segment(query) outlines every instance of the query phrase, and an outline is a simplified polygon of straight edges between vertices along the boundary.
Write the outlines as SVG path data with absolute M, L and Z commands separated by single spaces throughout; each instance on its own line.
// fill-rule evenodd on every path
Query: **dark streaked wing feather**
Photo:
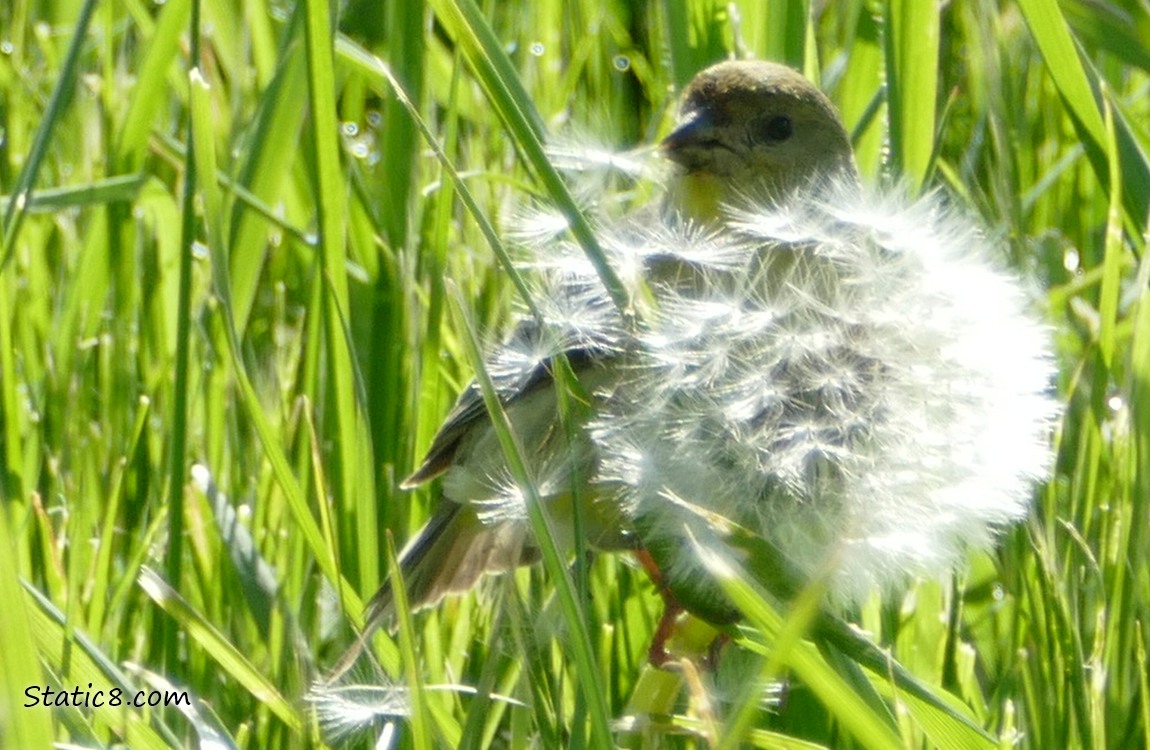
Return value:
M 454 462 L 455 454 L 463 438 L 477 426 L 488 423 L 489 418 L 478 383 L 473 381 L 460 395 L 433 440 L 423 461 L 417 470 L 400 484 L 403 489 L 410 489 L 434 478 L 448 469 Z M 549 387 L 553 382 L 553 368 L 557 357 L 550 357 L 540 360 L 530 369 L 504 374 L 497 378 L 495 385 L 505 406 L 527 395 L 538 388 Z M 563 352 L 576 376 L 594 363 L 611 353 L 605 348 L 588 346 L 568 349 Z M 524 334 L 517 330 L 517 337 Z

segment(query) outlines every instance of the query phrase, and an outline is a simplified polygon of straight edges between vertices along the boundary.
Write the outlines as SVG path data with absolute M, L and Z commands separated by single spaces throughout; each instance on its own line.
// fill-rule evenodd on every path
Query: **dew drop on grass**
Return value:
M 10 41 L 6 40 L 0 43 L 0 53 L 5 55 L 9 55 L 13 53 L 14 49 L 13 45 Z
M 344 122 L 341 126 L 342 133 L 346 136 L 353 137 L 357 135 L 359 131 L 358 125 L 353 122 Z
M 613 60 L 613 64 L 616 70 L 620 72 L 625 72 L 631 68 L 631 62 L 629 57 L 625 55 L 616 55 Z
M 1063 265 L 1065 270 L 1072 273 L 1079 271 L 1080 261 L 1078 250 L 1072 247 L 1066 250 L 1063 259 Z
M 545 51 L 545 46 L 540 42 L 535 42 L 530 45 L 530 53 L 535 56 L 538 57 L 543 55 Z

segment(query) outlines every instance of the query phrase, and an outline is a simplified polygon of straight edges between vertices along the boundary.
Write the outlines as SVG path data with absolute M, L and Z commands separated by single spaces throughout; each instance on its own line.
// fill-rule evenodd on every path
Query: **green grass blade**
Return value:
M 97 0 L 84 0 L 73 26 L 72 37 L 65 58 L 46 108 L 41 118 L 29 153 L 11 191 L 11 197 L 0 223 L 0 272 L 6 267 L 15 248 L 16 239 L 25 216 L 31 195 L 50 144 L 54 129 L 61 118 L 76 84 L 79 68 L 79 58 L 84 45 Z
M 903 745 L 889 723 L 860 698 L 839 675 L 834 672 L 810 643 L 800 640 L 806 617 L 799 616 L 793 621 L 782 618 L 768 602 L 768 597 L 751 583 L 751 577 L 740 573 L 717 551 L 696 544 L 695 550 L 710 572 L 721 584 L 723 589 L 752 625 L 771 640 L 770 658 L 790 668 L 819 698 L 824 705 L 862 746 L 878 750 L 893 750 Z
M 134 696 L 139 688 L 119 667 L 114 657 L 107 653 L 88 635 L 79 629 L 67 627 L 65 616 L 40 592 L 25 585 L 28 596 L 28 612 L 36 646 L 35 651 L 54 674 L 76 686 L 84 687 L 90 683 L 93 690 L 105 690 L 110 695 L 112 689 L 119 689 L 124 697 Z M 91 714 L 92 723 L 104 731 L 114 730 L 128 746 L 145 750 L 168 750 L 172 745 L 152 726 L 144 713 L 125 705 L 113 706 L 110 701 L 103 706 L 93 707 Z M 72 714 L 80 714 L 79 709 L 67 709 L 57 714 L 63 724 L 74 721 Z M 55 689 L 65 687 L 56 682 Z
M 205 192 L 205 205 L 218 207 L 218 212 L 210 215 L 209 228 L 215 238 L 209 244 L 213 254 L 213 274 L 223 313 L 227 355 L 239 392 L 239 401 L 244 407 L 262 444 L 277 480 L 285 495 L 296 525 L 325 575 L 338 589 L 342 600 L 356 622 L 361 622 L 362 601 L 340 572 L 338 563 L 310 511 L 303 490 L 296 480 L 274 430 L 263 413 L 264 407 L 243 366 L 238 339 L 231 317 L 230 284 L 226 257 L 222 251 L 224 239 L 222 200 L 219 196 L 211 147 L 206 145 L 197 150 L 196 161 L 208 170 L 202 182 Z M 394 646 L 390 646 L 385 652 L 386 666 L 393 667 L 397 661 Z M 206 122 L 206 99 L 201 99 L 204 106 L 196 105 L 202 124 Z M 198 98 L 206 93 L 202 86 L 197 86 Z M 342 324 L 339 320 L 340 341 L 344 341 Z
M 938 72 L 940 21 L 940 7 L 937 3 L 914 0 L 892 0 L 887 4 L 886 40 L 887 100 L 890 124 L 891 158 L 896 174 L 906 179 L 913 190 L 918 190 L 928 178 L 935 146 L 936 108 L 938 97 Z
M 759 4 L 766 12 L 766 19 L 756 19 L 755 26 L 764 32 L 763 55 L 764 59 L 781 62 L 800 70 L 804 69 L 807 61 L 806 44 L 808 36 L 807 29 L 810 10 L 807 0 L 771 0 Z
M 290 728 L 299 732 L 307 725 L 290 701 L 285 698 L 260 670 L 221 633 L 197 612 L 155 572 L 145 568 L 140 573 L 138 583 L 151 599 L 177 622 L 182 632 L 198 644 L 223 671 L 231 676 Z
M 582 608 L 573 582 L 568 573 L 566 563 L 557 545 L 553 524 L 536 489 L 536 485 L 525 459 L 525 452 L 500 401 L 482 358 L 479 341 L 469 317 L 464 302 L 457 292 L 451 298 L 468 334 L 466 344 L 486 406 L 512 476 L 525 496 L 526 510 L 547 571 L 555 587 L 569 632 L 568 636 L 578 676 L 578 687 L 588 702 L 593 739 L 598 747 L 611 746 L 610 714 Z
M 463 48 L 486 93 L 547 194 L 567 220 L 571 232 L 591 261 L 617 308 L 628 318 L 635 315 L 627 290 L 609 263 L 591 228 L 562 179 L 548 159 L 542 142 L 542 128 L 536 113 L 489 25 L 472 0 L 431 0 L 431 5 L 442 22 Z
M 1098 177 L 1105 183 L 1109 178 L 1109 162 L 1106 156 L 1106 128 L 1094 86 L 1080 57 L 1064 15 L 1055 0 L 1020 0 L 1019 5 L 1061 98 L 1066 107 Z M 1147 208 L 1150 203 L 1150 169 L 1145 154 L 1140 153 L 1127 133 L 1118 133 L 1123 153 L 1122 173 L 1126 183 L 1124 204 L 1128 220 L 1139 226 L 1145 221 Z
M 287 44 L 283 50 L 273 78 L 261 95 L 256 116 L 249 133 L 251 148 L 242 154 L 233 188 L 241 199 L 232 206 L 230 247 L 239 249 L 231 254 L 230 265 L 235 322 L 239 330 L 246 330 L 259 288 L 261 273 L 266 264 L 269 228 L 283 221 L 271 211 L 260 209 L 257 204 L 274 204 L 289 185 L 293 161 L 282 156 L 298 150 L 307 94 L 304 52 L 299 44 Z M 291 16 L 289 24 L 298 28 L 302 3 Z M 313 238 L 306 237 L 306 244 L 313 244 Z M 244 195 L 250 195 L 252 200 L 243 200 Z
M 344 58 L 376 82 L 378 91 L 391 89 L 408 114 L 416 124 L 428 145 L 451 180 L 471 218 L 476 222 L 485 240 L 500 262 L 503 270 L 514 285 L 522 300 L 537 320 L 543 320 L 532 298 L 532 294 L 523 277 L 512 260 L 502 239 L 453 165 L 429 126 L 420 114 L 403 86 L 383 63 L 350 40 L 340 39 L 337 43 L 337 49 Z
M 1074 31 L 1087 47 L 1100 49 L 1129 65 L 1138 67 L 1150 73 L 1150 10 L 1145 5 L 1113 3 L 1098 3 L 1087 0 L 1066 0 L 1060 7 Z
M 339 123 L 335 107 L 337 100 L 334 65 L 334 42 L 330 25 L 330 5 L 320 0 L 307 0 L 304 20 L 309 101 L 313 141 L 314 181 L 327 356 L 326 378 L 330 378 L 335 420 L 333 456 L 336 463 L 335 492 L 347 512 L 342 520 L 356 541 L 355 548 L 358 552 L 357 577 L 366 589 L 378 588 L 380 539 L 377 534 L 373 472 L 367 469 L 371 460 L 370 438 L 366 426 L 346 324 L 349 307 L 349 294 L 347 276 L 345 192 L 338 139 Z
M 27 203 L 26 210 L 30 213 L 52 213 L 69 208 L 81 208 L 99 204 L 118 202 L 129 202 L 134 201 L 147 178 L 142 172 L 96 180 L 92 182 L 72 187 L 58 187 L 36 191 Z M 0 210 L 7 211 L 10 200 L 9 196 L 0 196 Z
M 878 23 L 869 12 L 859 12 L 849 53 L 852 65 L 848 66 L 833 93 L 851 137 L 857 164 L 863 176 L 873 180 L 878 175 L 882 162 L 884 145 L 883 140 L 881 109 L 886 100 L 883 94 L 884 61 Z
M 409 692 L 410 710 L 408 718 L 412 732 L 412 743 L 416 748 L 423 749 L 432 747 L 429 729 L 427 699 L 413 635 L 416 631 L 407 594 L 407 590 L 391 536 L 387 535 L 385 553 L 390 574 L 398 632 L 399 647 L 403 662 Z
M 1113 368 L 1117 345 L 1115 329 L 1118 323 L 1118 308 L 1122 270 L 1125 264 L 1122 216 L 1122 178 L 1112 110 L 1104 98 L 1104 105 L 1107 160 L 1110 166 L 1109 175 L 1110 197 L 1104 246 L 1103 272 L 1098 310 L 1100 318 L 1099 348 L 1103 363 L 1107 369 Z
M 667 26 L 665 37 L 671 64 L 671 79 L 677 90 L 681 90 L 695 74 L 705 67 L 728 57 L 729 53 L 728 39 L 731 20 L 727 4 L 716 0 L 698 0 L 694 2 L 684 2 L 680 0 L 663 0 L 662 7 Z M 763 3 L 755 3 L 748 7 L 745 3 L 741 11 L 752 25 L 761 18 Z M 757 39 L 752 35 L 751 44 L 758 44 Z
M 115 162 L 121 170 L 136 170 L 146 154 L 152 127 L 160 110 L 166 102 L 165 86 L 179 50 L 180 37 L 187 29 L 194 0 L 173 0 L 161 6 L 153 32 L 140 62 L 139 74 L 127 112 L 123 118 L 115 149 Z
M 17 563 L 13 541 L 16 537 L 10 528 L 9 513 L 22 506 L 12 503 L 0 508 L 0 631 L 5 634 L 0 640 L 0 718 L 0 745 L 7 747 L 51 747 L 53 736 L 49 711 L 25 708 L 25 690 L 30 686 L 43 684 L 42 672 L 39 666 L 30 618 L 24 603 L 24 595 L 16 574 L 21 567 Z

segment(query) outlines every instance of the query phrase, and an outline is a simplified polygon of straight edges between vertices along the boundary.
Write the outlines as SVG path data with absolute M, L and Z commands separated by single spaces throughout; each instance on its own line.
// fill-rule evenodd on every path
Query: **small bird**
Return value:
M 849 602 L 910 574 L 936 572 L 954 564 L 967 546 L 987 545 L 995 529 L 1024 515 L 1032 483 L 1049 469 L 1047 433 L 1056 410 L 1047 392 L 1052 371 L 1044 329 L 1029 316 L 1018 281 L 995 268 L 978 229 L 931 197 L 917 202 L 873 195 L 860 186 L 847 131 L 830 101 L 800 73 L 779 64 L 743 61 L 719 63 L 699 73 L 683 93 L 677 124 L 658 149 L 674 170 L 660 211 L 598 223 L 601 242 L 622 274 L 654 301 L 638 329 L 622 319 L 581 253 L 559 234 L 527 242 L 539 271 L 544 320 L 526 319 L 487 362 L 509 420 L 522 443 L 563 546 L 572 549 L 571 484 L 578 479 L 587 544 L 598 551 L 639 551 L 653 566 L 666 595 L 712 623 L 731 622 L 738 614 L 685 540 L 732 545 L 752 575 L 771 577 L 739 538 L 761 539 L 801 577 L 818 575 L 831 561 L 830 596 Z M 441 477 L 441 493 L 434 516 L 399 555 L 409 600 L 416 609 L 473 586 L 482 575 L 510 570 L 539 559 L 525 510 L 476 385 L 464 390 L 405 489 Z M 552 365 L 561 352 L 577 375 L 583 409 L 572 439 L 560 424 Z M 387 583 L 368 604 L 368 632 L 387 620 L 393 592 Z

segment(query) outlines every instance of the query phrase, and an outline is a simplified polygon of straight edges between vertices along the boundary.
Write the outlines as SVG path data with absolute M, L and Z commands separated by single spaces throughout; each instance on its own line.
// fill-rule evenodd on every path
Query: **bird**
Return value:
M 700 71 L 682 93 L 676 123 L 657 149 L 670 171 L 658 210 L 596 222 L 602 244 L 636 294 L 654 300 L 638 328 L 618 311 L 573 242 L 544 232 L 526 243 L 538 272 L 542 317 L 525 317 L 486 363 L 511 426 L 524 447 L 563 549 L 574 549 L 571 482 L 578 481 L 586 544 L 597 551 L 638 553 L 667 598 L 713 624 L 731 623 L 739 614 L 696 551 L 699 545 L 728 545 L 753 576 L 803 581 L 835 562 L 829 595 L 847 603 L 911 574 L 936 572 L 956 563 L 965 548 L 989 545 L 997 529 L 1024 515 L 1031 486 L 1049 471 L 1048 431 L 1057 409 L 1048 391 L 1052 368 L 1045 328 L 1030 314 L 1021 282 L 995 265 L 992 248 L 976 225 L 935 197 L 915 200 L 872 193 L 861 186 L 848 133 L 832 102 L 802 74 L 782 64 L 759 61 L 723 61 Z M 410 603 L 416 610 L 473 587 L 481 577 L 536 562 L 540 554 L 477 384 L 463 390 L 415 471 L 400 485 L 407 490 L 440 479 L 434 515 L 401 552 L 398 560 Z M 562 356 L 576 374 L 579 410 L 573 432 L 559 422 L 554 366 Z M 394 593 L 388 581 L 367 605 L 365 635 L 391 617 Z

